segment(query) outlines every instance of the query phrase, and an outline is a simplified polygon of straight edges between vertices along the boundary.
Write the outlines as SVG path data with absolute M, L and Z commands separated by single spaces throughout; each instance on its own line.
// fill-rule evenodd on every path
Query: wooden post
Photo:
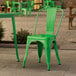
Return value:
M 70 26 L 71 22 L 70 24 L 71 20 L 71 14 L 72 10 L 71 12 L 71 7 L 69 7 L 69 22 L 68 27 L 70 31 L 71 24 Z

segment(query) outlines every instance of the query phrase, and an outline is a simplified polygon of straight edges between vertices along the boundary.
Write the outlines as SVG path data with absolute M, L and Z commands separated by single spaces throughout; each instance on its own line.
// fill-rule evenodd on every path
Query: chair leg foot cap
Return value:
M 50 65 L 48 65 L 48 71 L 50 71 Z
M 47 70 L 50 71 L 50 69 Z
M 41 58 L 39 58 L 39 63 L 41 63 Z
M 38 62 L 41 63 L 41 61 Z
M 57 64 L 60 65 L 62 64 Z
M 25 66 L 22 67 L 25 68 Z

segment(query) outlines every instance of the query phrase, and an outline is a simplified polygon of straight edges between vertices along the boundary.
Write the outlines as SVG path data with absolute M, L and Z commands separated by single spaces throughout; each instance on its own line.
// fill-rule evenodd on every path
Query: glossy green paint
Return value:
M 10 12 L 14 12 L 17 13 L 17 9 L 20 13 L 21 11 L 21 6 L 20 2 L 18 2 L 12 1 L 11 3 L 11 7 Z M 9 8 L 10 7 L 9 2 L 10 1 L 6 1 L 7 8 Z M 18 7 L 15 7 L 15 5 L 18 5 Z
M 38 49 L 39 62 L 41 62 L 41 59 L 43 48 L 44 45 L 45 51 L 46 62 L 47 64 L 48 70 L 50 70 L 50 54 L 51 56 L 50 52 L 51 54 L 51 49 L 50 49 L 53 42 L 54 46 L 56 55 L 58 60 L 58 64 L 61 64 L 60 61 L 58 53 L 58 50 L 56 41 L 56 37 L 58 33 L 62 20 L 64 12 L 63 11 L 61 8 L 53 7 L 48 7 L 50 6 L 40 9 L 37 15 L 37 17 L 36 22 L 34 35 L 28 36 L 27 39 L 26 50 L 24 59 L 23 63 L 23 67 L 25 67 L 25 64 L 27 59 L 29 46 L 31 43 L 32 42 L 37 41 Z M 46 34 L 42 34 L 36 35 L 36 30 L 38 19 L 39 12 L 42 10 L 45 10 L 46 8 L 47 16 L 46 29 Z M 57 11 L 58 8 L 61 12 L 62 10 L 62 15 L 59 25 L 56 35 L 53 35 L 55 23 Z
M 17 40 L 16 33 L 15 22 L 15 18 L 14 17 L 15 13 L 7 13 L 5 14 L 0 14 L 0 18 L 11 18 L 12 19 L 12 23 L 14 36 L 15 45 L 16 53 L 17 60 L 19 63 L 19 58 L 17 45 Z M 16 14 L 18 14 L 17 12 Z

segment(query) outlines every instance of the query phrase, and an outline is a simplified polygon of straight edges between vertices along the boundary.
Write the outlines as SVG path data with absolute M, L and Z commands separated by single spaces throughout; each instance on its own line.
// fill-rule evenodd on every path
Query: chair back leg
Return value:
M 54 43 L 53 41 L 54 45 L 56 55 L 58 62 L 59 66 L 61 64 L 58 52 L 57 44 L 55 40 Z
M 38 52 L 39 62 L 40 64 L 41 60 L 43 49 L 43 44 L 41 42 L 37 42 Z

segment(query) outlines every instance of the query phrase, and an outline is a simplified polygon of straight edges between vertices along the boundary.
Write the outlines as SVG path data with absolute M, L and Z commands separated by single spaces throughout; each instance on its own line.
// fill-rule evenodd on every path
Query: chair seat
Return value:
M 31 39 L 43 39 L 52 38 L 56 38 L 56 36 L 54 35 L 49 35 L 45 34 L 47 35 L 41 34 L 37 35 L 29 35 L 28 38 Z

